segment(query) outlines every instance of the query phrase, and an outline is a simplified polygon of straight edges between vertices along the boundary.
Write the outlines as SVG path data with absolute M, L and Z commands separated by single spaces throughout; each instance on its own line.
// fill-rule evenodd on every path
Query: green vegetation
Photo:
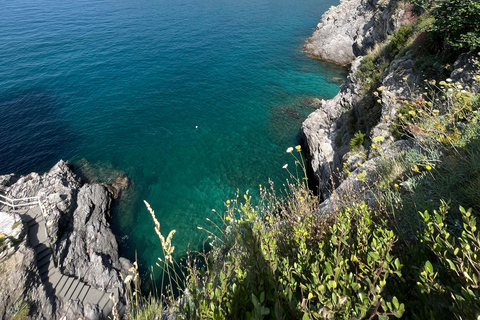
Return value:
M 20 299 L 15 305 L 15 312 L 13 316 L 12 315 L 11 320 L 22 320 L 27 319 L 27 318 L 30 313 L 30 305 L 27 301 L 23 301 L 23 299 Z
M 444 54 L 451 55 L 457 54 L 463 52 L 474 51 L 480 49 L 480 24 L 477 22 L 480 21 L 480 0 L 474 0 L 469 1 L 459 0 L 448 0 L 444 1 L 436 0 L 414 0 L 413 2 L 419 6 L 431 12 L 432 16 L 435 20 L 429 31 L 433 41 L 436 45 L 438 51 L 443 51 Z
M 358 151 L 362 149 L 367 140 L 366 138 L 366 134 L 360 132 L 360 131 L 356 133 L 355 133 L 354 137 L 351 139 L 350 144 L 350 150 L 353 151 Z

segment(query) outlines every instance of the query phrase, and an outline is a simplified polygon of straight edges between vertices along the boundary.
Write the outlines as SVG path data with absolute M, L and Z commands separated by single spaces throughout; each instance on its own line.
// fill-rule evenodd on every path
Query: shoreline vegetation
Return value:
M 480 319 L 480 236 L 476 224 L 479 209 L 480 171 L 479 115 L 480 99 L 480 31 L 476 23 L 480 15 L 480 2 L 438 1 L 373 1 L 374 5 L 352 0 L 347 5 L 365 6 L 357 10 L 400 10 L 406 19 L 386 36 L 352 59 L 350 75 L 338 95 L 309 117 L 303 125 L 304 145 L 288 148 L 294 162 L 283 165 L 289 178 L 280 190 L 272 185 L 258 187 L 260 200 L 253 202 L 249 192 L 224 201 L 225 210 L 216 213 L 222 221 L 206 231 L 206 243 L 210 250 L 189 256 L 182 268 L 170 259 L 175 241 L 174 230 L 164 238 L 154 212 L 149 206 L 164 253 L 159 259 L 166 285 L 159 293 L 139 299 L 138 275 L 132 269 L 131 318 L 136 319 L 429 319 Z M 320 186 L 317 193 L 309 189 L 307 174 L 310 165 Z M 340 10 L 344 2 L 321 17 L 327 22 L 329 12 Z M 311 121 L 323 122 L 320 127 L 311 127 Z

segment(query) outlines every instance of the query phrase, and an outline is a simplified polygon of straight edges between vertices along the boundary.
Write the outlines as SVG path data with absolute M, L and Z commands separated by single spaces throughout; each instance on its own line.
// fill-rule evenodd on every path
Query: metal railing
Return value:
M 40 200 L 38 197 L 31 197 L 16 199 L 12 199 L 0 194 L 0 203 L 8 206 L 14 209 L 21 207 L 29 206 L 34 205 L 39 205 L 43 215 L 43 209 L 41 205 Z
M 45 214 L 44 209 L 41 202 L 39 197 L 30 197 L 15 199 L 10 198 L 0 193 L 0 204 L 6 205 L 15 210 L 18 208 L 32 206 L 39 206 L 41 214 L 41 219 L 45 224 L 45 235 L 50 243 L 51 238 L 46 227 Z M 51 248 L 54 259 L 54 263 L 56 266 L 56 256 L 55 251 Z

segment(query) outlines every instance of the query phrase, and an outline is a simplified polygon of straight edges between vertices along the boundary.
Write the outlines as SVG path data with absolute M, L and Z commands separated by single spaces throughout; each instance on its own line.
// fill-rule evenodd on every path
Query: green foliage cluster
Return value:
M 367 141 L 366 137 L 367 138 L 366 134 L 363 133 L 359 131 L 360 132 L 355 133 L 353 137 L 350 141 L 350 150 L 353 151 L 357 151 L 363 148 L 366 141 Z
M 429 30 L 435 42 L 442 44 L 441 49 L 447 53 L 453 53 L 457 54 L 461 52 L 480 50 L 480 24 L 477 22 L 480 21 L 480 0 L 414 0 L 413 3 L 420 7 L 431 12 L 432 17 L 434 17 L 435 21 Z
M 210 256 L 208 268 L 201 274 L 192 267 L 188 284 L 190 299 L 186 304 L 188 319 L 298 319 L 359 319 L 377 316 L 382 320 L 390 315 L 401 316 L 405 307 L 395 296 L 388 295 L 385 291 L 387 280 L 392 277 L 400 277 L 402 264 L 390 254 L 397 237 L 385 225 L 374 223 L 372 212 L 364 204 L 342 211 L 337 220 L 321 234 L 315 233 L 315 216 L 303 216 L 294 223 L 292 217 L 284 217 L 288 222 L 280 226 L 276 216 L 261 216 L 263 210 L 252 208 L 250 197 L 245 197 L 245 202 L 241 205 L 239 220 L 231 218 L 227 229 L 232 228 L 231 232 L 224 236 L 224 241 L 232 245 L 218 247 L 225 255 L 219 262 Z M 303 201 L 312 201 L 310 197 Z
M 399 28 L 397 32 L 393 33 L 392 37 L 388 45 L 388 50 L 391 57 L 393 57 L 400 52 L 401 49 L 403 49 L 408 40 L 413 33 L 413 27 L 409 25 L 404 25 Z
M 367 91 L 371 88 L 376 84 L 377 84 L 380 77 L 388 65 L 388 63 L 382 63 L 378 58 L 371 55 L 372 54 L 368 54 L 363 58 L 362 63 L 357 72 L 356 75 L 362 84 L 362 85 Z
M 446 221 L 448 207 L 444 201 L 438 212 L 434 211 L 432 216 L 426 211 L 421 214 L 426 226 L 423 240 L 438 261 L 434 266 L 430 261 L 426 262 L 420 274 L 420 280 L 419 287 L 422 294 L 427 294 L 429 303 L 435 301 L 440 310 L 444 309 L 452 312 L 457 319 L 476 319 L 480 314 L 480 290 L 479 286 L 480 274 L 480 235 L 476 227 L 476 219 L 472 214 L 472 209 L 466 210 L 460 206 L 460 210 L 463 223 L 463 231 L 457 236 L 451 234 Z M 444 298 L 448 293 L 448 299 Z

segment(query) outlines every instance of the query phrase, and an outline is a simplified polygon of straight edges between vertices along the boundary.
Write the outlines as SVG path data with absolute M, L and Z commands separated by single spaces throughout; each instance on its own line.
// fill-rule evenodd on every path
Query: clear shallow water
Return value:
M 12 172 L 23 173 L 47 170 L 61 158 L 76 163 L 83 158 L 96 165 L 125 171 L 132 181 L 132 186 L 126 198 L 116 210 L 112 224 L 121 241 L 122 253 L 132 259 L 136 250 L 143 266 L 154 264 L 160 252 L 151 219 L 141 201 L 146 198 L 155 210 L 165 235 L 172 229 L 178 230 L 173 240 L 178 258 L 184 253 L 189 243 L 191 249 L 198 249 L 205 235 L 196 226 L 207 226 L 206 217 L 213 217 L 212 208 L 222 211 L 224 200 L 232 197 L 237 190 L 256 189 L 270 178 L 279 184 L 287 177 L 281 165 L 292 160 L 284 153 L 287 147 L 297 144 L 301 122 L 312 111 L 307 102 L 311 97 L 330 98 L 338 92 L 338 84 L 345 76 L 344 70 L 307 58 L 302 50 L 305 38 L 311 34 L 322 13 L 339 0 L 140 0 L 135 2 L 99 0 L 58 1 L 50 0 L 0 0 L 0 174 Z

